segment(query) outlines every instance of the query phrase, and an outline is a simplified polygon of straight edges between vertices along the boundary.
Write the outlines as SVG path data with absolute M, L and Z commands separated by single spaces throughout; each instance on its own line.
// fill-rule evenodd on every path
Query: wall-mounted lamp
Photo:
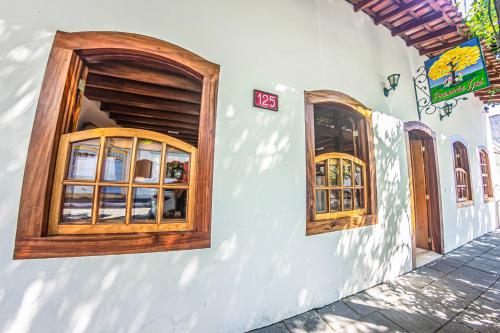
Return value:
M 392 74 L 386 78 L 388 79 L 390 86 L 390 88 L 388 89 L 384 87 L 383 91 L 385 96 L 388 97 L 389 93 L 391 90 L 395 90 L 398 85 L 400 76 L 400 74 Z

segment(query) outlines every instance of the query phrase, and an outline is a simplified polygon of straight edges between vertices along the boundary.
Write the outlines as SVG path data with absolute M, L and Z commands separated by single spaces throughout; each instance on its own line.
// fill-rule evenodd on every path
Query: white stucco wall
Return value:
M 411 75 L 425 60 L 398 38 L 393 38 L 385 27 L 377 26 L 364 13 L 354 13 L 351 5 L 342 0 L 208 1 L 181 0 L 128 2 L 90 0 L 83 3 L 32 0 L 23 2 L 1 1 L 0 7 L 0 332 L 32 331 L 77 332 L 89 331 L 238 332 L 258 327 L 331 302 L 411 269 L 409 188 L 403 121 L 417 119 Z M 77 258 L 12 261 L 17 214 L 25 160 L 38 96 L 54 34 L 57 29 L 65 31 L 102 30 L 133 32 L 163 39 L 188 49 L 221 66 L 217 113 L 212 230 L 212 247 L 208 249 L 162 253 Z M 379 211 L 379 224 L 363 228 L 305 237 L 305 157 L 303 91 L 315 89 L 331 89 L 349 94 L 374 110 L 374 123 Z M 494 205 L 482 203 L 477 151 L 477 145 L 491 146 L 487 121 L 480 102 L 472 97 L 441 123 L 436 114 L 423 119 L 437 134 L 446 251 L 492 229 L 494 224 Z M 475 206 L 456 210 L 450 136 L 459 134 L 468 142 L 475 200 Z M 268 112 L 250 107 L 254 87 L 280 94 L 280 112 Z M 382 92 L 385 78 L 392 73 L 401 73 L 400 87 L 386 99 Z

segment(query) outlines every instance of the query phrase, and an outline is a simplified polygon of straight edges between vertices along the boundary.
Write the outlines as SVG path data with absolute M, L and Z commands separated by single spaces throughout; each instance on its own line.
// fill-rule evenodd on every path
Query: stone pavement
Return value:
M 480 237 L 447 254 L 439 259 L 395 279 L 366 290 L 321 308 L 312 310 L 269 326 L 251 332 L 253 333 L 352 332 L 444 332 L 449 333 L 472 332 L 500 332 L 500 229 Z

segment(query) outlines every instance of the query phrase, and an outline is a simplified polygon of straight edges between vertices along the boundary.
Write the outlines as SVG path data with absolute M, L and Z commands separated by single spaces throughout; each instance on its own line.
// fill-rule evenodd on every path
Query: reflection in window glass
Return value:
M 62 212 L 62 218 L 60 223 L 83 223 L 81 224 L 91 223 L 92 207 L 94 190 L 94 186 L 66 185 L 64 189 Z
M 125 223 L 126 210 L 127 192 L 127 187 L 105 186 L 101 187 L 99 195 L 99 217 L 98 222 L 103 223 Z
M 354 185 L 358 186 L 362 186 L 363 184 L 363 179 L 362 166 L 355 163 L 354 164 L 355 169 L 354 176 Z
M 167 161 L 166 174 L 164 182 L 167 184 L 178 183 L 188 183 L 190 154 L 172 147 L 167 147 Z
M 331 190 L 330 193 L 330 212 L 335 212 L 340 211 L 340 190 Z
M 183 189 L 165 189 L 164 192 L 164 197 L 163 218 L 167 220 L 172 219 L 180 219 L 185 220 L 186 218 L 187 203 L 188 197 L 188 191 Z
M 354 206 L 354 208 L 355 210 L 364 208 L 364 201 L 363 190 L 361 189 L 355 189 Z
M 154 188 L 133 188 L 132 209 L 132 223 L 156 223 L 157 203 L 157 199 L 158 189 Z
M 344 190 L 343 191 L 343 210 L 345 211 L 354 209 L 352 207 L 352 190 L 350 189 L 346 189 Z
M 100 143 L 99 139 L 93 139 L 82 141 L 71 143 L 71 153 L 68 171 L 68 179 L 93 180 L 95 179 L 97 166 L 97 162 L 99 154 L 99 147 Z
M 137 146 L 137 153 L 135 165 L 135 175 L 134 182 L 145 183 L 159 183 L 160 164 L 162 144 L 158 142 L 150 140 L 142 139 L 138 139 Z
M 325 190 L 316 190 L 316 212 L 318 213 L 322 213 L 327 212 L 327 191 Z
M 317 163 L 316 164 L 316 185 L 321 186 L 327 185 L 326 184 L 325 180 L 326 176 L 326 161 L 323 162 Z
M 133 141 L 131 138 L 122 138 L 117 137 L 117 138 L 106 138 L 104 163 L 102 169 L 103 180 L 117 182 L 128 182 L 129 177 L 130 159 Z
M 352 186 L 352 168 L 351 161 L 347 160 L 342 160 L 343 180 L 343 186 Z
M 340 160 L 338 159 L 330 159 L 329 162 L 329 169 L 330 167 L 329 174 L 329 185 L 332 186 L 340 186 Z

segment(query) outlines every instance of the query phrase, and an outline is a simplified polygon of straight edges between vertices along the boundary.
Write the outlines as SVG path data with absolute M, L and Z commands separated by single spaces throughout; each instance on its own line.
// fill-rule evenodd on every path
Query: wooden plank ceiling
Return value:
M 371 16 L 376 25 L 382 24 L 391 31 L 392 36 L 397 36 L 403 39 L 407 46 L 413 46 L 418 50 L 420 55 L 424 55 L 430 57 L 438 55 L 451 48 L 469 39 L 468 35 L 469 29 L 463 21 L 462 15 L 449 0 L 346 0 L 352 4 L 356 12 L 362 11 Z M 483 50 L 490 80 L 491 86 L 474 94 L 486 103 L 500 103 L 500 64 L 493 53 L 483 44 Z M 496 94 L 491 95 L 492 91 Z
M 141 56 L 130 56 L 122 57 L 115 55 L 95 55 L 90 52 L 79 54 L 87 68 L 87 74 L 84 94 L 88 99 L 100 102 L 100 109 L 105 112 L 120 126 L 150 130 L 170 135 L 193 145 L 197 147 L 202 85 L 201 79 L 185 70 L 157 60 Z

